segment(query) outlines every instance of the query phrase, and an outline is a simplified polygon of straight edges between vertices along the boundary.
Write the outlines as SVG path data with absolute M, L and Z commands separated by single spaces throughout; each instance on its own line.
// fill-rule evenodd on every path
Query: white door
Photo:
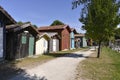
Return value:
M 48 44 L 46 39 L 44 39 L 44 47 L 43 45 L 44 49 L 44 53 L 47 53 L 48 48 Z
M 0 58 L 3 58 L 3 28 L 0 28 Z
M 53 51 L 56 51 L 56 39 L 53 39 Z

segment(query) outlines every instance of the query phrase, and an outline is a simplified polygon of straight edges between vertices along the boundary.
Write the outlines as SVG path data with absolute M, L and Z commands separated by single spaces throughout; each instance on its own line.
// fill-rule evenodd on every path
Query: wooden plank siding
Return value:
M 85 37 L 85 35 L 80 33 L 81 34 L 75 34 L 75 47 L 78 48 L 83 47 L 87 47 L 87 41 Z
M 23 57 L 31 56 L 30 53 L 31 53 L 30 50 L 31 52 L 30 47 L 34 48 L 33 49 L 32 55 L 33 54 L 34 56 L 35 52 L 35 44 L 37 43 L 35 43 L 37 36 L 38 33 L 32 26 L 28 25 L 30 26 L 26 25 L 26 24 L 30 24 L 31 23 L 26 23 L 22 25 L 24 25 L 27 27 L 23 27 L 19 26 L 15 27 L 16 25 L 13 25 L 11 26 L 14 26 L 14 28 L 10 28 L 10 26 L 12 25 L 10 25 L 6 27 L 7 29 L 7 34 L 6 38 L 7 36 L 7 40 L 6 43 L 7 41 L 6 46 L 7 44 L 7 48 L 6 52 L 7 50 L 6 59 L 12 60 L 15 59 L 25 58 Z M 31 38 L 35 39 L 32 41 L 34 41 L 33 43 L 29 43 L 30 39 Z
M 59 44 L 59 49 L 60 47 L 59 51 L 60 50 L 70 49 L 70 27 L 67 25 L 58 25 L 54 26 L 47 26 L 46 28 L 46 26 L 38 28 L 39 32 L 54 32 L 58 33 L 59 37 L 60 35 Z
M 39 35 L 39 37 L 36 42 L 36 55 L 46 54 L 49 53 L 49 40 L 51 39 L 48 35 L 47 33 L 42 33 L 44 34 Z
M 63 31 L 62 29 L 61 35 L 62 39 L 61 37 L 61 50 L 70 49 L 70 33 L 66 27 Z
M 0 44 L 0 60 L 4 60 L 6 55 L 6 30 L 5 26 L 7 25 L 16 23 L 16 21 L 10 16 L 6 10 L 3 10 L 5 9 L 0 6 L 0 41 L 1 39 Z
M 7 41 L 6 46 L 7 44 L 7 48 L 6 52 L 7 50 L 6 59 L 16 59 L 23 58 L 29 56 L 29 38 L 32 37 L 30 36 L 35 37 L 31 35 L 33 34 L 29 33 L 25 34 L 24 32 L 21 32 L 17 33 L 8 33 L 7 36 Z M 26 43 L 22 43 L 22 37 L 25 36 L 26 38 Z M 34 48 L 34 52 L 35 54 L 35 50 Z M 35 45 L 35 42 L 34 43 Z
M 59 51 L 59 39 L 51 39 L 49 42 L 49 50 L 50 54 L 51 52 L 55 52 L 58 51 Z M 54 51 L 53 47 L 54 45 L 53 40 L 55 40 L 56 41 L 55 46 L 56 50 L 55 48 L 55 51 Z
M 71 27 L 70 39 L 70 47 L 71 49 L 75 49 L 75 36 L 73 35 L 77 34 L 77 33 L 76 29 L 72 28 Z

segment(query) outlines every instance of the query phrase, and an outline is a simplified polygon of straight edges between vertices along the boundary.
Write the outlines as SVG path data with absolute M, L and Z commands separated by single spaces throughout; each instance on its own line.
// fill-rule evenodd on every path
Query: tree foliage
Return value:
M 23 23 L 24 22 L 21 21 L 17 22 L 17 24 L 22 25 Z
M 100 57 L 100 52 L 101 44 L 102 42 L 110 40 L 115 34 L 115 30 L 117 26 L 120 22 L 120 14 L 119 9 L 120 11 L 119 7 L 120 9 L 120 1 L 118 0 L 76 0 L 72 2 L 73 6 L 73 9 L 77 8 L 78 5 L 82 5 L 81 14 L 80 13 L 81 17 L 80 16 L 79 21 L 83 23 L 84 25 L 83 24 L 83 29 L 87 30 L 86 31 L 86 35 L 93 39 L 93 40 L 98 42 L 99 44 L 98 53 L 97 57 Z
M 64 23 L 58 20 L 57 20 L 53 21 L 53 22 L 50 26 L 60 25 L 64 25 Z
M 38 28 L 37 25 L 31 25 L 37 29 Z

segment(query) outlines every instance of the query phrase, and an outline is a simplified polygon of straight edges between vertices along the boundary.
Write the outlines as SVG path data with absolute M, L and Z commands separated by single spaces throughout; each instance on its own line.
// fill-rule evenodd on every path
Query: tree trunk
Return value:
M 100 58 L 101 48 L 101 41 L 99 41 L 98 47 L 98 51 L 97 58 Z

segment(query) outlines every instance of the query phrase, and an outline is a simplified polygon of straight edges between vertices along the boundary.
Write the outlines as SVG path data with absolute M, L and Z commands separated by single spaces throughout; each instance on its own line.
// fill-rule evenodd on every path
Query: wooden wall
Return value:
M 25 33 L 22 31 L 20 32 L 13 32 L 7 33 L 6 39 L 7 37 L 6 46 L 6 52 L 7 50 L 6 55 L 6 59 L 17 59 L 26 57 L 30 55 L 29 52 L 29 38 L 31 37 L 36 38 L 30 33 Z M 35 54 L 35 40 L 34 42 L 34 46 L 33 44 L 34 50 L 33 54 L 34 52 Z
M 68 49 L 70 49 L 70 33 L 66 27 L 61 33 L 61 38 L 62 36 L 61 41 L 61 50 Z

